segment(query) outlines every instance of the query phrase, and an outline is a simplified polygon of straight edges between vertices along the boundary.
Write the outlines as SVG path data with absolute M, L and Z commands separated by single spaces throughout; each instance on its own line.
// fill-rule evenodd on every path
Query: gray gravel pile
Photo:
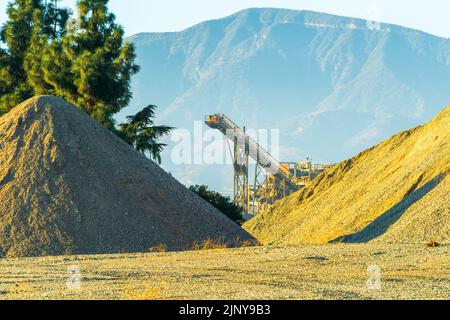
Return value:
M 134 252 L 148 251 L 151 247 L 164 245 L 170 250 L 190 249 L 195 243 L 209 240 L 226 243 L 231 246 L 239 246 L 244 240 L 254 240 L 251 236 L 209 204 L 188 190 L 154 163 L 135 151 L 112 133 L 98 124 L 82 111 L 59 98 L 48 96 L 41 96 L 28 100 L 0 119 L 0 254 L 10 257 L 80 254 Z

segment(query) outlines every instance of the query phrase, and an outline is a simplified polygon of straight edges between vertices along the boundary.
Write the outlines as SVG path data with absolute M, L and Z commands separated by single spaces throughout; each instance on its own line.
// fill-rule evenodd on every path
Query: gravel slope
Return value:
M 442 111 L 435 119 L 425 125 L 400 133 L 347 161 L 342 162 L 320 176 L 308 187 L 275 204 L 272 209 L 249 221 L 244 227 L 264 244 L 277 244 L 326 243 L 335 241 L 364 243 L 372 241 L 403 243 L 426 243 L 432 240 L 450 244 L 450 106 Z
M 46 96 L 33 98 L 25 102 L 0 119 L 0 255 L 11 257 L 101 253 L 146 252 L 152 247 L 163 244 L 172 250 L 191 249 L 194 243 L 210 239 L 227 243 L 231 246 L 238 246 L 244 240 L 253 240 L 251 236 L 205 201 L 188 190 L 153 162 L 137 152 L 82 111 L 58 98 Z

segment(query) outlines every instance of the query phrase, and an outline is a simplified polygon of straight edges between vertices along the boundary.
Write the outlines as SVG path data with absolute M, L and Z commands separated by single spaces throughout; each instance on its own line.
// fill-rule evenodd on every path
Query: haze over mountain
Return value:
M 119 120 L 148 104 L 157 104 L 160 108 L 158 122 L 192 130 L 194 120 L 202 121 L 205 115 L 220 112 L 224 113 L 240 125 L 250 128 L 280 129 L 280 161 L 297 161 L 309 157 L 316 162 L 337 162 L 350 157 L 400 131 L 427 122 L 450 102 L 450 40 L 394 25 L 374 23 L 363 20 L 313 12 L 278 9 L 248 9 L 222 19 L 205 22 L 181 32 L 171 33 L 142 33 L 129 38 L 137 47 L 138 63 L 142 69 L 133 82 L 134 99 L 131 106 L 118 115 Z M 184 183 L 206 183 L 221 191 L 231 188 L 231 166 L 220 167 L 221 174 L 217 174 L 219 167 L 191 166 L 175 166 L 170 159 L 171 148 L 167 149 L 163 158 L 163 165 Z

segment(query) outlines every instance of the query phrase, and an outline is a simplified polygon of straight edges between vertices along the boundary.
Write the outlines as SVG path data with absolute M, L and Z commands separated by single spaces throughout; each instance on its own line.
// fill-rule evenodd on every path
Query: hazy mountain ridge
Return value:
M 297 160 L 309 156 L 318 161 L 337 161 L 347 158 L 397 132 L 428 121 L 450 100 L 450 40 L 433 36 L 419 31 L 388 24 L 378 24 L 359 19 L 342 17 L 313 12 L 278 9 L 248 9 L 222 19 L 204 22 L 181 32 L 140 34 L 129 38 L 137 46 L 138 62 L 142 67 L 133 84 L 135 96 L 131 107 L 120 113 L 120 118 L 151 102 L 160 106 L 160 121 L 177 127 L 192 129 L 193 120 L 202 120 L 204 115 L 217 112 L 226 113 L 239 124 L 255 128 L 279 128 L 281 133 L 281 160 Z M 185 167 L 181 171 L 170 165 L 170 159 L 166 156 L 165 167 L 180 178 L 185 178 Z M 198 177 L 197 182 L 216 183 Z

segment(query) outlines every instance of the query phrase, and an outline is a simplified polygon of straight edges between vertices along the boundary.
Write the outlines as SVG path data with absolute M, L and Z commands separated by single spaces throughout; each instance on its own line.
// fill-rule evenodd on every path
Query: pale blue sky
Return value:
M 450 39 L 450 20 L 448 16 L 450 9 L 450 1 L 446 0 L 111 0 L 111 8 L 117 16 L 120 23 L 125 26 L 127 36 L 140 32 L 156 32 L 181 30 L 203 21 L 223 17 L 243 9 L 251 7 L 272 7 L 298 9 L 305 9 L 373 20 L 379 20 L 383 22 L 397 24 L 445 37 Z M 0 0 L 0 23 L 5 22 L 5 11 L 7 0 Z M 76 0 L 62 0 L 66 6 L 74 6 Z

